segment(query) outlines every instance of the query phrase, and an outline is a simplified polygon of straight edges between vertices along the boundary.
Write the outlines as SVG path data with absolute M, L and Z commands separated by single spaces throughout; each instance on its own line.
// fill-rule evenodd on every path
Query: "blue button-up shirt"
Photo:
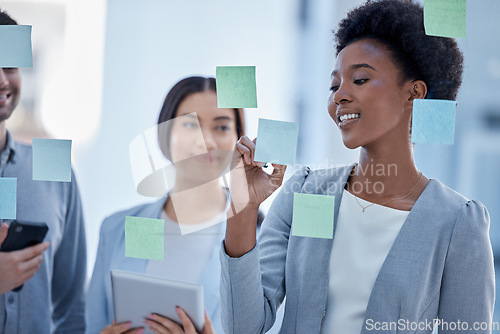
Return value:
M 11 134 L 7 131 L 7 146 L 0 154 L 0 177 L 17 177 L 17 219 L 21 221 L 44 222 L 50 227 L 44 241 L 50 241 L 50 247 L 43 253 L 43 260 L 39 269 L 32 278 L 25 282 L 23 288 L 18 292 L 10 291 L 0 296 L 0 333 L 83 333 L 85 329 L 85 294 L 84 289 L 86 274 L 86 242 L 81 201 L 75 177 L 72 172 L 72 182 L 60 182 L 34 181 L 32 177 L 32 147 L 13 140 Z M 11 220 L 5 220 L 9 225 Z

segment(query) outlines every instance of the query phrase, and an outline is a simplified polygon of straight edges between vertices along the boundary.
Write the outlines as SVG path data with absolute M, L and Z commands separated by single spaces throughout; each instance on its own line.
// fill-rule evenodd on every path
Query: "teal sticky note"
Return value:
M 157 260 L 164 260 L 164 220 L 160 219 L 156 219 L 137 217 L 126 216 L 125 221 L 125 256 L 128 257 Z
M 267 162 L 285 165 L 293 165 L 295 162 L 299 128 L 297 123 L 280 121 L 265 119 L 259 119 L 258 132 L 256 144 L 254 160 L 261 162 Z
M 456 106 L 456 101 L 425 99 L 415 99 L 413 103 L 412 129 L 411 138 L 411 143 L 424 143 L 447 144 L 453 144 L 454 142 Z
M 216 68 L 216 85 L 218 108 L 257 108 L 256 78 L 255 75 L 255 66 L 220 66 Z
M 21 67 L 33 67 L 32 58 L 32 52 L 31 35 L 32 27 L 28 25 L 0 25 L 0 67 L 12 68 Z
M 424 24 L 425 32 L 427 35 L 456 38 L 466 38 L 466 0 L 424 0 Z
M 335 201 L 335 196 L 313 194 L 295 193 L 293 203 L 292 234 L 294 236 L 318 238 L 331 239 L 333 238 L 333 232 Z
M 34 138 L 32 143 L 33 151 L 33 180 L 42 181 L 50 181 L 71 182 L 71 148 L 72 142 L 71 140 L 47 139 Z
M 16 219 L 16 214 L 17 192 L 17 178 L 10 178 L 2 177 L 0 180 L 0 219 Z

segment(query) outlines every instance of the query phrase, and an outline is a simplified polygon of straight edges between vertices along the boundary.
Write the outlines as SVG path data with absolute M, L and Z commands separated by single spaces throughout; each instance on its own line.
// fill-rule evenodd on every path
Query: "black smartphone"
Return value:
M 44 223 L 26 222 L 22 222 L 15 220 L 10 224 L 7 236 L 0 248 L 0 251 L 7 252 L 19 250 L 41 243 L 45 237 L 48 230 L 48 226 Z M 21 285 L 12 291 L 19 291 L 23 285 Z

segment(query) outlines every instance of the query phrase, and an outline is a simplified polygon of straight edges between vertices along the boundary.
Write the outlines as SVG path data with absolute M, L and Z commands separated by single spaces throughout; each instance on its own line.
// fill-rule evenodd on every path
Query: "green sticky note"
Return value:
M 15 68 L 20 67 L 33 67 L 32 58 L 32 54 L 31 35 L 32 27 L 28 25 L 0 25 L 0 67 L 10 68 L 9 67 Z
M 218 108 L 257 108 L 256 78 L 255 77 L 255 66 L 220 66 L 216 68 L 216 85 Z
M 294 236 L 318 238 L 333 239 L 334 210 L 335 202 L 335 196 L 313 194 L 295 193 L 294 196 L 293 207 L 292 230 L 292 235 Z
M 125 221 L 125 256 L 128 257 L 157 260 L 164 260 L 164 220 L 147 218 L 126 216 Z
M 424 143 L 447 144 L 454 144 L 456 107 L 456 101 L 427 99 L 415 99 L 413 103 L 412 129 L 411 140 L 412 143 Z
M 17 178 L 10 178 L 2 177 L 0 180 L 0 219 L 16 219 L 17 187 Z
M 256 144 L 254 160 L 260 162 L 267 162 L 285 165 L 293 165 L 295 162 L 298 137 L 298 123 L 271 120 L 265 119 L 259 119 L 258 132 Z
M 33 163 L 33 180 L 42 181 L 48 181 L 71 182 L 71 148 L 72 142 L 71 140 L 49 139 L 44 139 L 34 138 L 32 147 L 33 149 L 32 155 Z
M 456 38 L 466 38 L 466 0 L 424 0 L 424 22 L 425 32 L 427 35 Z

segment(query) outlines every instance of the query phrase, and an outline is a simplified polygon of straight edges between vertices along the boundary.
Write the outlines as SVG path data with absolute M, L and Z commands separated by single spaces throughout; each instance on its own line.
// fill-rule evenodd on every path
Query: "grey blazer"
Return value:
M 473 326 L 491 322 L 494 305 L 494 273 L 493 256 L 489 236 L 489 215 L 484 206 L 476 201 L 470 201 L 447 187 L 437 180 L 432 179 L 411 210 L 392 246 L 375 281 L 368 303 L 361 333 L 432 333 L 432 327 L 426 324 L 438 318 L 449 324 L 460 321 L 461 329 L 467 324 L 468 330 L 445 331 L 447 333 L 491 333 L 491 330 L 473 330 Z M 334 233 L 345 183 L 353 166 L 313 171 L 306 167 L 301 168 L 287 181 L 274 201 L 264 222 L 256 247 L 240 258 L 231 258 L 225 253 L 223 242 L 221 252 L 221 294 L 223 327 L 227 334 L 264 333 L 274 324 L 276 311 L 286 295 L 285 312 L 281 333 L 319 333 L 326 311 L 329 275 L 329 262 L 334 239 L 305 238 L 291 235 L 293 192 L 335 195 Z

